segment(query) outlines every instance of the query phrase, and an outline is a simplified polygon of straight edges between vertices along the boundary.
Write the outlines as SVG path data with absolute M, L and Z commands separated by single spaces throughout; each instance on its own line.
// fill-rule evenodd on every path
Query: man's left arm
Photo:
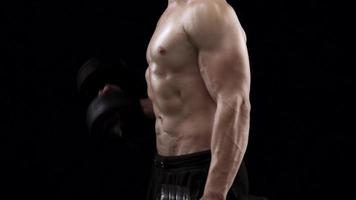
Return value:
M 250 109 L 249 93 L 250 87 L 250 73 L 248 56 L 245 35 L 232 8 L 228 7 L 219 9 L 215 6 L 203 5 L 193 8 L 191 21 L 184 27 L 193 44 L 197 47 L 199 67 L 201 75 L 210 94 L 217 106 L 214 121 L 211 140 L 211 146 L 212 158 L 202 200 L 224 200 L 234 180 L 240 166 L 247 147 L 249 131 Z

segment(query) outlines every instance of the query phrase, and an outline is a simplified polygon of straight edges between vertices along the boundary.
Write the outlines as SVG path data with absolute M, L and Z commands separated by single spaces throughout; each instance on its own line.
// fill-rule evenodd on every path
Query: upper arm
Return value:
M 212 98 L 216 101 L 221 97 L 226 101 L 235 99 L 236 96 L 248 98 L 250 86 L 250 75 L 249 62 L 245 36 L 235 13 L 231 7 L 227 5 L 213 3 L 198 3 L 190 8 L 188 17 L 190 18 L 184 26 L 185 31 L 198 52 L 198 62 L 202 77 Z

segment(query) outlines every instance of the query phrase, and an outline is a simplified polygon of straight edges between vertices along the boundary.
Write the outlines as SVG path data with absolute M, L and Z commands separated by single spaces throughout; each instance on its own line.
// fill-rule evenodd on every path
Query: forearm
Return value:
M 241 163 L 247 147 L 249 127 L 249 106 L 248 102 L 229 104 L 218 102 L 217 112 L 216 113 L 211 143 L 212 158 L 202 200 L 224 200 L 234 180 Z M 230 105 L 235 105 L 238 104 L 238 106 L 234 108 Z

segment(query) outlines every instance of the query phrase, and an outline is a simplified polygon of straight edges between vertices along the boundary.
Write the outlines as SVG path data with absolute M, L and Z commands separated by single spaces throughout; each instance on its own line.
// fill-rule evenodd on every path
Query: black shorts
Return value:
M 152 171 L 151 178 L 148 190 L 147 200 L 199 200 L 203 194 L 205 184 L 209 169 L 211 157 L 211 151 L 205 151 L 179 156 L 164 156 L 156 155 Z M 247 200 L 248 192 L 248 178 L 245 165 L 242 163 L 241 167 L 227 196 L 227 200 Z

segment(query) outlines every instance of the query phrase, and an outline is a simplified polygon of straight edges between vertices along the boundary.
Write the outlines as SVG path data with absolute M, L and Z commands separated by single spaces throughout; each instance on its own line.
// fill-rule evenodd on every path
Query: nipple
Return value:
M 160 46 L 158 50 L 160 55 L 165 55 L 167 53 L 166 49 L 165 49 L 161 47 Z

